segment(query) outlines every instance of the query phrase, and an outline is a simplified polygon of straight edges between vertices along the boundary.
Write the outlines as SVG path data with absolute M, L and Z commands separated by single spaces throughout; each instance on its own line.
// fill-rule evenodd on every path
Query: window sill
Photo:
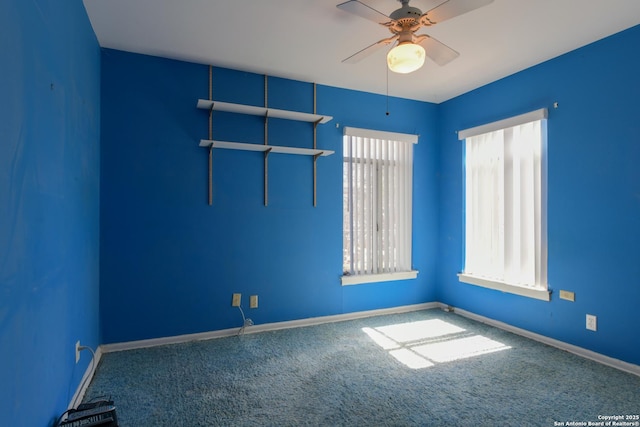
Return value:
M 342 286 L 370 283 L 391 281 L 411 279 L 415 279 L 419 273 L 416 269 L 411 271 L 403 272 L 389 273 L 366 275 L 345 275 L 341 276 L 341 282 Z
M 546 301 L 550 301 L 551 291 L 547 290 L 524 287 L 491 280 L 485 279 L 462 273 L 458 273 L 458 277 L 460 282 L 479 286 L 500 291 L 527 297 Z

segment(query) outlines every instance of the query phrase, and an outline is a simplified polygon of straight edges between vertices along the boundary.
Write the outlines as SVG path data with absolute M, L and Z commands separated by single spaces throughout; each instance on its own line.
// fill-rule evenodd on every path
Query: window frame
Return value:
M 343 201 L 343 274 L 341 278 L 341 285 L 350 285 L 379 282 L 412 279 L 417 277 L 418 271 L 412 268 L 412 212 L 409 212 L 409 229 L 407 238 L 409 247 L 408 256 L 409 270 L 401 270 L 370 273 L 356 273 L 345 271 L 345 241 L 348 230 L 344 227 L 345 222 L 344 218 L 349 202 Z M 346 165 L 352 162 L 353 157 L 346 157 L 346 145 L 350 138 L 357 137 L 385 141 L 414 144 L 418 143 L 418 135 L 406 134 L 349 127 L 344 127 L 343 138 L 343 200 L 346 195 L 344 190 L 354 190 L 345 182 L 346 170 Z M 381 158 L 373 158 L 370 154 L 367 158 L 363 156 L 365 163 L 363 167 L 371 166 L 376 170 L 367 174 L 375 178 L 375 183 L 372 189 L 374 195 L 374 207 L 376 222 L 375 230 L 370 238 L 380 243 L 379 235 L 385 232 L 379 227 L 380 217 L 384 203 L 381 198 L 382 184 L 380 184 L 381 175 L 387 172 L 380 169 L 393 164 L 397 166 L 392 160 Z M 405 190 L 408 194 L 410 211 L 412 209 L 413 187 L 413 154 L 411 154 L 410 175 L 410 184 Z M 379 269 L 379 259 L 373 254 L 371 258 L 377 260 L 375 270 Z M 393 248 L 397 250 L 400 245 L 396 244 Z M 351 251 L 352 256 L 356 251 Z
M 458 132 L 458 139 L 466 143 L 467 138 L 518 126 L 535 121 L 541 121 L 541 154 L 539 170 L 541 180 L 540 187 L 541 194 L 540 213 L 540 248 L 535 249 L 540 251 L 541 273 L 542 286 L 525 286 L 465 273 L 464 268 L 466 261 L 463 256 L 463 271 L 458 274 L 459 281 L 465 283 L 514 294 L 545 301 L 550 301 L 551 290 L 549 288 L 547 273 L 548 264 L 547 227 L 547 126 L 548 113 L 547 109 L 543 108 L 528 113 L 464 130 Z M 462 224 L 466 224 L 467 206 L 466 208 L 467 192 L 466 184 L 463 184 L 464 215 Z M 466 229 L 463 233 L 463 255 L 467 249 Z M 466 157 L 465 153 L 464 175 L 467 175 Z

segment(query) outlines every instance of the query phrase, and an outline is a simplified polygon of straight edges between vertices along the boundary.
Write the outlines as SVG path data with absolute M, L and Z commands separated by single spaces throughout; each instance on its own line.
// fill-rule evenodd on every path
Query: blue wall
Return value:
M 81 1 L 20 0 L 0 2 L 0 216 L 0 417 L 2 425 L 49 426 L 67 406 L 88 366 L 90 354 L 84 351 L 80 363 L 76 365 L 74 345 L 77 340 L 94 348 L 100 344 L 98 311 L 99 257 L 99 196 L 100 50 Z
M 101 317 L 105 344 L 238 327 L 243 323 L 238 309 L 231 307 L 231 293 L 242 292 L 244 312 L 259 324 L 434 301 L 437 239 L 437 106 L 427 103 L 390 98 L 390 115 L 386 117 L 386 97 L 324 86 L 317 86 L 317 111 L 335 117 L 330 123 L 318 126 L 318 147 L 336 150 L 336 154 L 318 159 L 317 208 L 313 206 L 311 157 L 271 154 L 269 158 L 269 207 L 263 205 L 263 154 L 255 152 L 215 150 L 213 164 L 213 207 L 207 204 L 208 149 L 197 146 L 200 139 L 208 136 L 208 112 L 196 108 L 197 98 L 208 98 L 208 66 L 104 49 L 102 58 L 101 231 Z M 416 280 L 342 287 L 339 282 L 342 271 L 342 125 L 421 134 L 415 150 L 414 233 L 414 267 L 421 272 Z M 214 67 L 213 72 L 213 99 L 259 106 L 264 104 L 264 76 Z M 260 117 L 214 112 L 213 139 L 263 144 L 264 122 Z M 268 79 L 269 107 L 313 112 L 313 84 L 272 77 Z M 312 124 L 273 119 L 269 121 L 269 144 L 312 147 Z M 248 310 L 248 296 L 259 294 L 260 308 Z
M 437 300 L 547 336 L 635 364 L 640 364 L 640 348 L 634 334 L 640 327 L 638 312 L 640 293 L 640 160 L 640 55 L 636 54 L 640 41 L 640 25 L 628 30 L 453 99 L 439 106 L 441 152 L 440 241 Z M 456 131 L 540 108 L 549 108 L 548 133 L 548 278 L 553 293 L 551 302 L 543 302 L 460 283 L 455 275 L 463 268 L 463 163 L 462 142 L 457 140 Z M 598 332 L 585 330 L 586 313 L 598 315 Z M 559 300 L 559 289 L 575 292 L 575 302 Z M 552 108 L 554 102 L 559 102 L 559 109 Z

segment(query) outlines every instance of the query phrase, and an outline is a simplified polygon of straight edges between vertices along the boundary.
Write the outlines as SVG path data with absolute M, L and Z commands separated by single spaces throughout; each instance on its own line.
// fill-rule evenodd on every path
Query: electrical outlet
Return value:
M 586 329 L 593 331 L 597 331 L 597 317 L 594 315 L 587 314 L 586 317 Z
M 251 295 L 250 298 L 250 308 L 255 309 L 253 308 L 258 308 L 258 295 Z
M 75 345 L 75 359 L 76 365 L 79 361 L 80 357 L 80 341 L 78 340 Z
M 239 293 L 234 293 L 232 296 L 232 306 L 235 307 L 240 307 L 241 303 L 241 294 Z

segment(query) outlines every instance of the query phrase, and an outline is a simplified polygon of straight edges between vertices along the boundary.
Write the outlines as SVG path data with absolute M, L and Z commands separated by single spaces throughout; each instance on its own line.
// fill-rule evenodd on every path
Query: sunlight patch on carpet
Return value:
M 390 325 L 377 328 L 375 329 L 398 343 L 405 343 L 439 337 L 447 335 L 466 331 L 464 329 L 438 319 L 431 319 L 420 321 L 412 322 Z
M 412 350 L 418 354 L 436 362 L 443 363 L 495 352 L 509 349 L 510 347 L 498 342 L 482 336 L 472 336 L 463 338 L 413 347 Z
M 439 319 L 427 320 L 382 326 L 374 328 L 366 327 L 361 330 L 383 349 L 388 351 L 391 356 L 411 369 L 421 369 L 431 367 L 438 363 L 444 363 L 510 349 L 511 347 L 483 336 L 470 334 L 464 329 Z
M 429 361 L 428 359 L 419 355 L 413 351 L 409 349 L 401 349 L 397 350 L 393 350 L 388 353 L 403 364 L 412 369 L 420 369 L 429 367 L 434 366 L 434 363 Z

